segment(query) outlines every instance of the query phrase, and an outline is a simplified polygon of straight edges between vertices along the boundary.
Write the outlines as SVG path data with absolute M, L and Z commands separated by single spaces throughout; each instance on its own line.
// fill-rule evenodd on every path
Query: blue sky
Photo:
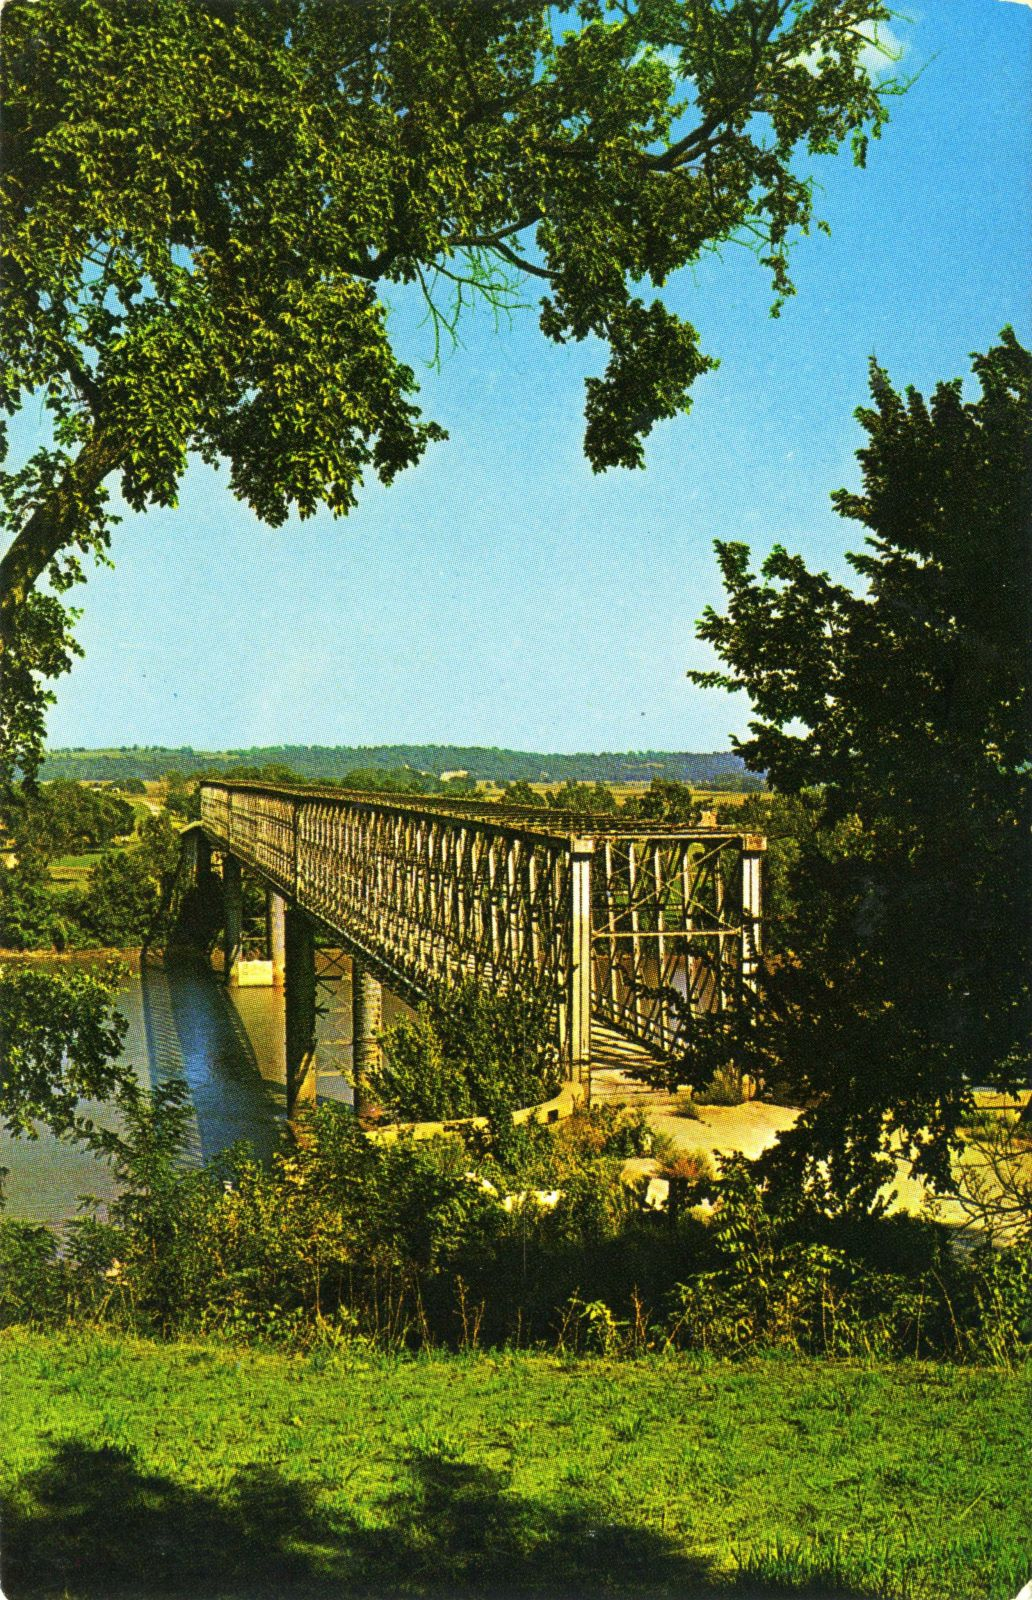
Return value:
M 840 576 L 859 532 L 831 512 L 829 491 L 858 481 L 856 406 L 865 399 L 867 358 L 873 353 L 897 383 L 922 387 L 969 370 L 968 352 L 987 347 L 1007 321 L 1029 342 L 1031 6 L 1006 0 L 934 0 L 894 26 L 906 46 L 905 69 L 924 68 L 860 173 L 843 157 L 817 165 L 832 236 L 800 240 L 792 263 L 798 294 L 773 321 L 766 275 L 743 250 L 676 279 L 668 299 L 691 319 L 722 366 L 697 383 L 692 414 L 656 428 L 647 445 L 647 470 L 594 476 L 581 455 L 583 378 L 601 367 L 600 347 L 555 348 L 540 337 L 532 309 L 497 336 L 489 317 L 472 318 L 439 374 L 426 368 L 430 337 L 404 302 L 394 312 L 398 341 L 420 373 L 424 406 L 451 434 L 389 490 L 370 485 L 353 515 L 267 529 L 229 495 L 224 477 L 195 464 L 184 479 L 179 510 L 126 517 L 113 540 L 114 570 L 97 569 L 76 593 L 85 658 L 62 683 L 48 724 L 51 745 L 191 744 L 200 748 L 307 742 L 338 744 L 444 741 L 543 749 L 721 749 L 749 718 L 745 700 L 691 687 L 684 671 L 709 659 L 694 637 L 694 618 L 722 598 L 711 545 L 715 538 L 744 538 L 759 558 L 778 540 Z

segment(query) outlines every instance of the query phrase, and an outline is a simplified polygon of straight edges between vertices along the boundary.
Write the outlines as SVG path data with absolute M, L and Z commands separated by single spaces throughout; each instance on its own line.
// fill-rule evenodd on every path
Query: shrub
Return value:
M 716 1106 L 735 1106 L 743 1103 L 744 1098 L 741 1074 L 732 1066 L 723 1066 L 716 1069 L 708 1084 L 697 1091 L 694 1097 L 696 1104 Z

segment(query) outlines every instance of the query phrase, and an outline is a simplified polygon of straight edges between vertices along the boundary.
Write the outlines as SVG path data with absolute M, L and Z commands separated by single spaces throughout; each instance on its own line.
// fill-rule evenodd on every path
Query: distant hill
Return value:
M 128 778 L 155 779 L 173 770 L 189 775 L 212 772 L 231 774 L 236 769 L 282 764 L 304 778 L 338 781 L 358 768 L 409 769 L 437 780 L 443 774 L 465 773 L 471 781 L 507 782 L 521 779 L 532 782 L 600 781 L 608 783 L 647 782 L 656 777 L 691 783 L 699 787 L 758 788 L 761 781 L 749 773 L 740 758 L 728 752 L 709 753 L 642 751 L 615 753 L 542 753 L 491 748 L 442 745 L 390 745 L 370 747 L 278 746 L 226 751 L 199 751 L 189 747 L 133 747 L 105 749 L 54 749 L 47 753 L 41 775 L 44 779 L 62 778 L 115 781 Z

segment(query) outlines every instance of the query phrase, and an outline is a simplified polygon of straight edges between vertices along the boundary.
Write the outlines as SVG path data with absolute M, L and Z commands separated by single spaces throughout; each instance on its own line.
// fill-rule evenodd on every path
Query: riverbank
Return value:
M 190 1595 L 194 1600 L 419 1595 L 465 1600 L 504 1595 L 678 1597 L 821 1595 L 832 1600 L 1010 1600 L 1030 1574 L 1028 1534 L 1032 1368 L 1008 1373 L 932 1364 L 858 1365 L 777 1358 L 735 1364 L 681 1356 L 618 1361 L 505 1352 L 392 1358 L 355 1343 L 302 1358 L 202 1341 L 163 1345 L 99 1334 L 51 1335 L 11 1330 L 0 1336 L 0 1386 L 5 1395 L 5 1447 L 0 1472 L 4 1511 L 4 1585 L 9 1599 Z
M 0 948 L 0 964 L 24 964 L 67 965 L 102 964 L 114 961 L 125 963 L 131 971 L 139 971 L 143 952 L 139 946 L 126 948 L 116 947 L 83 947 L 69 948 L 59 951 L 53 948 L 29 950 Z

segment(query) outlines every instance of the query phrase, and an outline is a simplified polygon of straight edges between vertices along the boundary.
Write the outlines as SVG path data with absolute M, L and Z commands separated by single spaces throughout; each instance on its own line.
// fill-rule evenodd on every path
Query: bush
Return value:
M 716 1178 L 704 1163 L 681 1157 L 667 1167 L 677 1196 L 667 1216 L 648 1214 L 620 1176 L 627 1153 L 643 1149 L 640 1119 L 608 1108 L 580 1113 L 558 1127 L 521 1127 L 507 1146 L 451 1137 L 386 1144 L 367 1139 L 348 1110 L 328 1105 L 309 1116 L 266 1167 L 241 1145 L 200 1170 L 180 1165 L 187 1107 L 185 1086 L 172 1081 L 147 1094 L 131 1082 L 121 1091 L 121 1133 L 95 1132 L 115 1167 L 121 1193 L 110 1209 L 72 1223 L 63 1257 L 45 1230 L 0 1220 L 0 1321 L 104 1320 L 151 1335 L 209 1332 L 304 1347 L 322 1338 L 362 1337 L 386 1346 L 532 1344 L 620 1353 L 671 1347 L 738 1355 L 776 1348 L 822 1355 L 942 1356 L 1010 1366 L 1026 1356 L 1032 1341 L 1032 1257 L 1026 1249 L 956 1258 L 942 1230 L 913 1218 L 868 1220 L 861 1231 L 829 1219 L 818 1233 L 807 1216 L 776 1207 L 744 1160 L 731 1161 Z M 704 1197 L 711 1205 L 709 1223 L 690 1207 Z
M 732 1066 L 717 1067 L 707 1084 L 695 1093 L 694 1098 L 696 1105 L 723 1106 L 735 1106 L 743 1103 L 744 1097 L 741 1074 Z

